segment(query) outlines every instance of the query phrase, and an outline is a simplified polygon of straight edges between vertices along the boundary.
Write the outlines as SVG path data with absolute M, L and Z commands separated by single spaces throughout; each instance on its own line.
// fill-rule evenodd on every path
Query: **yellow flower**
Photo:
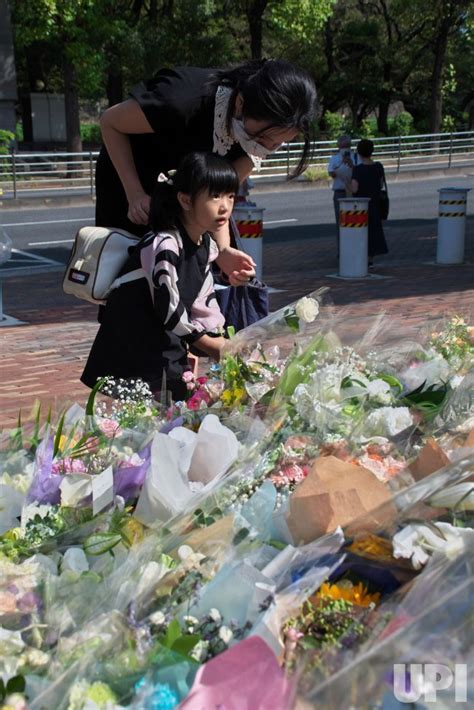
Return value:
M 392 543 L 384 538 L 372 534 L 368 534 L 363 537 L 353 542 L 347 549 L 355 554 L 370 558 L 389 560 L 393 560 L 392 549 Z
M 237 403 L 241 401 L 245 394 L 245 389 L 237 387 L 233 391 L 234 401 Z
M 229 390 L 224 390 L 222 394 L 221 395 L 221 400 L 226 404 L 231 404 L 233 396 L 231 391 Z
M 130 545 L 132 545 L 143 540 L 144 534 L 144 526 L 135 518 L 130 518 L 125 524 L 122 529 L 122 530 Z
M 376 604 L 380 599 L 380 593 L 369 593 L 366 586 L 361 582 L 354 585 L 346 579 L 336 584 L 323 583 L 317 594 L 313 598 L 316 602 L 324 597 L 328 597 L 335 600 L 344 600 L 350 602 L 355 605 L 363 607 L 367 607 L 372 603 Z
M 3 534 L 3 539 L 12 540 L 14 541 L 22 538 L 24 534 L 24 532 L 21 527 L 16 527 L 10 529 Z

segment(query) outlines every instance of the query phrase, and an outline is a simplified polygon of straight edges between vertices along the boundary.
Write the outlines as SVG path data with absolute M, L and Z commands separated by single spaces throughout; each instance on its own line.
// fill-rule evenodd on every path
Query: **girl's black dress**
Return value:
M 368 235 L 368 252 L 369 258 L 381 254 L 388 253 L 388 249 L 384 234 L 380 210 L 380 195 L 384 178 L 385 178 L 383 165 L 378 161 L 368 165 L 361 163 L 353 167 L 352 178 L 358 182 L 359 187 L 355 197 L 370 197 L 369 208 Z
M 133 156 L 141 184 L 148 195 L 152 193 L 158 174 L 177 168 L 180 161 L 186 154 L 195 151 L 213 151 L 215 96 L 217 88 L 213 79 L 215 70 L 208 68 L 181 67 L 160 70 L 151 81 L 137 85 L 131 92 L 131 97 L 137 101 L 154 132 L 150 134 L 129 134 Z M 104 145 L 97 160 L 96 177 L 96 225 L 121 228 L 142 237 L 148 230 L 147 226 L 134 224 L 127 218 L 128 204 L 121 181 Z M 239 144 L 235 142 L 224 157 L 232 161 L 246 154 Z

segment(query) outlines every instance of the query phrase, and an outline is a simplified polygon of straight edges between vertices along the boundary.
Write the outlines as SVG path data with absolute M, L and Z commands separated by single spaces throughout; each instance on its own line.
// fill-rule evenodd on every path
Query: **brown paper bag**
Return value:
M 410 464 L 409 468 L 415 480 L 418 481 L 447 465 L 450 461 L 447 455 L 434 439 L 429 438 L 416 459 Z
M 371 472 L 360 466 L 342 461 L 334 456 L 318 457 L 306 479 L 296 488 L 290 499 L 290 508 L 287 520 L 288 526 L 296 544 L 310 542 L 326 533 L 333 531 L 339 525 L 343 526 L 392 500 L 390 492 Z M 363 518 L 363 529 L 369 530 L 386 521 L 388 511 L 384 509 L 383 516 L 370 515 Z
M 472 429 L 468 434 L 466 441 L 464 443 L 464 447 L 474 447 L 474 429 Z

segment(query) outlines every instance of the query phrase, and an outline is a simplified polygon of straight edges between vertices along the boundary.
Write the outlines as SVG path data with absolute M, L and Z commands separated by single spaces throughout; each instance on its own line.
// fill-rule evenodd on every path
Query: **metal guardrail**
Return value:
M 20 153 L 14 152 L 0 156 L 0 196 L 17 198 L 32 195 L 56 194 L 82 192 L 94 196 L 95 188 L 94 182 L 95 164 L 99 152 L 92 151 L 77 153 L 58 152 L 40 153 Z M 428 169 L 445 169 L 474 164 L 474 130 L 464 132 L 416 135 L 372 139 L 375 145 L 374 157 L 382 161 L 387 171 L 399 173 L 410 170 Z M 302 143 L 290 143 L 284 145 L 276 152 L 263 161 L 260 172 L 252 175 L 252 179 L 259 180 L 288 176 L 298 163 Z M 310 168 L 326 172 L 328 161 L 337 148 L 335 140 L 314 142 Z

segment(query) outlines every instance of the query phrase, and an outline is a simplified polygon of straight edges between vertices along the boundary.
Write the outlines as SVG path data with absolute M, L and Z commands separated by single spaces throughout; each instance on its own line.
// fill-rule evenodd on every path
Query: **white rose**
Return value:
M 229 644 L 233 637 L 233 634 L 232 630 L 228 627 L 224 625 L 219 630 L 219 636 L 222 641 L 227 645 Z
M 219 623 L 220 622 L 222 618 L 220 613 L 218 609 L 214 608 L 210 608 L 209 615 L 211 618 L 215 623 Z
M 408 407 L 382 407 L 371 412 L 367 418 L 367 423 L 368 429 L 376 435 L 387 436 L 395 436 L 413 424 L 413 420 Z
M 303 321 L 307 323 L 311 323 L 315 320 L 319 313 L 319 306 L 318 302 L 314 299 L 307 297 L 302 297 L 297 303 L 295 307 L 295 313 L 298 318 Z
M 367 390 L 370 398 L 375 400 L 383 404 L 389 404 L 391 400 L 391 389 L 389 384 L 383 380 L 379 379 L 376 379 L 369 382 L 367 386 Z
M 161 611 L 157 611 L 150 615 L 149 620 L 152 624 L 156 626 L 160 626 L 164 624 L 166 620 L 165 614 Z

